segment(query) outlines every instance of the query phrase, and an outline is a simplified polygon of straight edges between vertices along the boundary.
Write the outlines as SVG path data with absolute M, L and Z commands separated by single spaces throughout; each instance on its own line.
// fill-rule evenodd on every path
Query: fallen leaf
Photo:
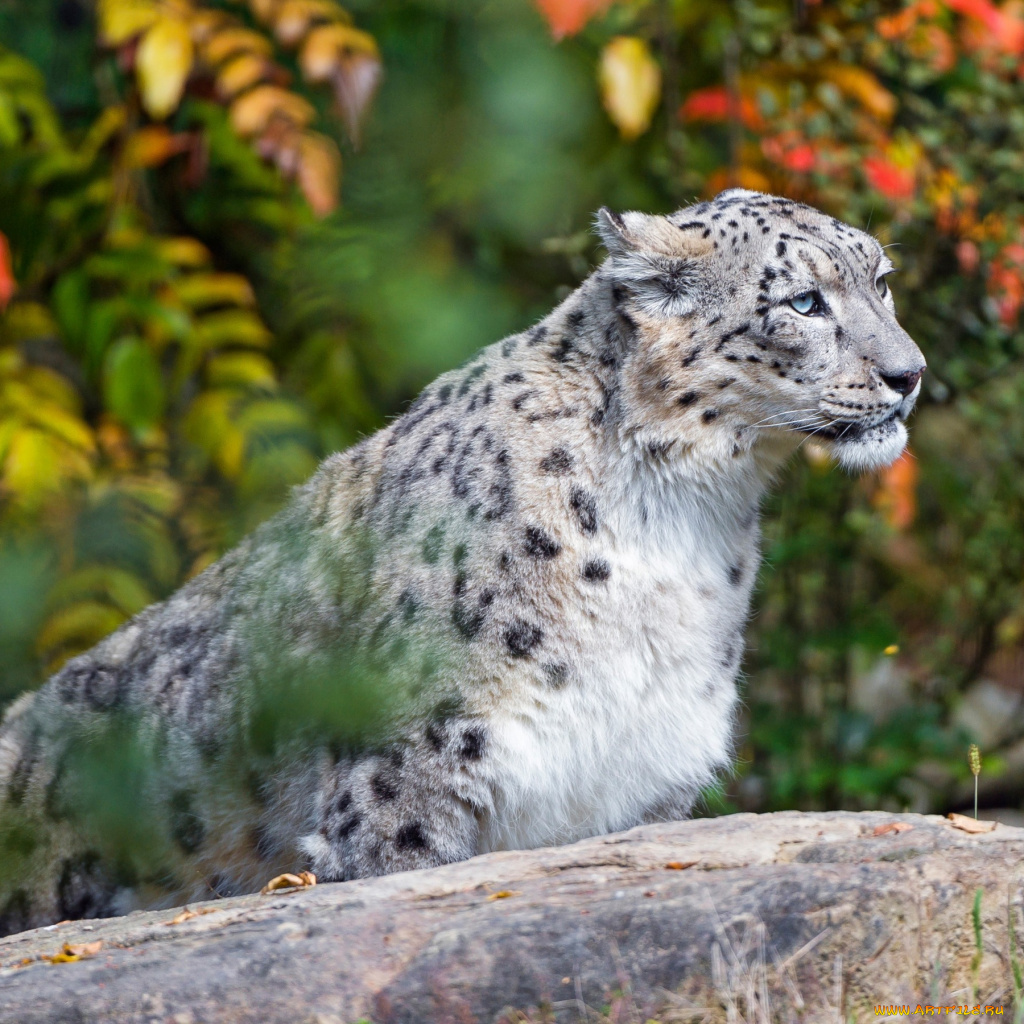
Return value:
M 53 964 L 74 962 L 94 955 L 101 949 L 103 944 L 102 939 L 90 943 L 76 944 L 65 943 L 59 953 L 49 956 L 42 956 L 42 960 Z
M 698 860 L 693 860 L 689 861 L 670 861 L 665 864 L 665 868 L 669 870 L 685 870 L 697 864 Z
M 631 140 L 644 133 L 649 127 L 661 93 L 661 71 L 644 39 L 637 37 L 620 36 L 611 40 L 602 52 L 599 71 L 602 100 L 609 116 L 624 138 Z
M 486 901 L 494 901 L 521 895 L 521 891 L 511 890 L 501 890 L 491 894 L 486 897 Z
M 190 908 L 186 907 L 172 919 L 164 923 L 165 927 L 179 924 L 196 917 L 214 912 L 218 908 L 214 907 L 204 907 L 194 911 Z
M 65 944 L 64 949 L 67 953 L 81 957 L 85 957 L 94 955 L 99 952 L 103 945 L 103 940 L 96 940 L 91 942 L 78 944 Z
M 297 874 L 287 873 L 277 876 L 269 881 L 259 892 L 263 895 L 284 890 L 296 890 L 316 886 L 316 877 L 312 872 L 304 871 Z
M 873 831 L 871 835 L 876 837 L 888 834 L 900 833 L 912 830 L 914 826 L 908 823 L 902 822 L 891 822 L 877 826 Z
M 994 830 L 997 823 L 993 821 L 983 821 L 964 815 L 953 812 L 946 815 L 953 827 L 971 834 L 977 834 L 986 833 Z
M 180 102 L 193 63 L 193 45 L 187 24 L 177 18 L 163 17 L 149 28 L 140 42 L 136 58 L 136 64 L 142 103 L 147 112 L 156 119 L 163 119 L 173 112 Z

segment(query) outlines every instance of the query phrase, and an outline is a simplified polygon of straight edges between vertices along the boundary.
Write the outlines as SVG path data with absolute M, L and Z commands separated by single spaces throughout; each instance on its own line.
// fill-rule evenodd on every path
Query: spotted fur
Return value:
M 730 763 L 737 676 L 758 556 L 758 504 L 783 460 L 810 434 L 851 470 L 885 465 L 901 453 L 923 363 L 878 281 L 891 268 L 882 248 L 867 234 L 790 200 L 734 189 L 668 217 L 600 212 L 597 223 L 609 258 L 541 324 L 484 350 L 468 365 L 438 378 L 391 426 L 326 462 L 281 514 L 163 604 L 149 608 L 14 707 L 0 732 L 0 789 L 8 806 L 43 808 L 54 835 L 33 876 L 0 906 L 0 930 L 254 888 L 277 871 L 307 866 L 328 881 L 455 861 L 485 851 L 564 842 L 662 817 L 687 815 L 700 790 Z M 331 671 L 339 637 L 379 666 L 381 685 L 407 695 L 412 709 L 385 742 L 351 749 L 299 751 L 287 766 L 252 781 L 251 801 L 226 804 L 210 766 L 260 671 L 256 649 L 285 650 L 295 663 Z M 69 723 L 102 719 L 120 708 L 162 738 L 161 786 L 153 795 L 178 850 L 173 872 L 146 885 L 120 880 L 61 816 L 63 738 Z M 817 316 L 800 315 L 790 301 L 812 291 L 821 301 Z

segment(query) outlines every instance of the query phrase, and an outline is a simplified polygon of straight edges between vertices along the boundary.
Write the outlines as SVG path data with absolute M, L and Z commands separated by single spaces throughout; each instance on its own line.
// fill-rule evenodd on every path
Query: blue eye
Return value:
M 817 292 L 810 291 L 799 295 L 790 300 L 790 305 L 794 310 L 802 315 L 809 316 L 818 315 L 821 311 L 821 304 Z

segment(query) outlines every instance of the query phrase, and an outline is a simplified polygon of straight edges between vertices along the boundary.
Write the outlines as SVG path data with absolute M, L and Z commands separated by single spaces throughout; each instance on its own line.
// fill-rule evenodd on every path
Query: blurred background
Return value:
M 0 706 L 198 572 L 279 506 L 325 455 L 382 426 L 433 377 L 502 335 L 528 327 L 570 291 L 601 258 L 588 225 L 597 206 L 667 212 L 733 184 L 802 198 L 878 235 L 900 269 L 891 281 L 901 319 L 930 361 L 908 454 L 885 473 L 851 480 L 805 443 L 766 509 L 765 557 L 744 666 L 744 709 L 736 774 L 707 799 L 706 813 L 789 808 L 965 809 L 973 794 L 966 744 L 982 746 L 981 805 L 1024 821 L 1024 92 L 1024 2 L 977 0 L 815 3 L 810 0 L 355 0 L 344 8 L 325 0 L 0 0 Z

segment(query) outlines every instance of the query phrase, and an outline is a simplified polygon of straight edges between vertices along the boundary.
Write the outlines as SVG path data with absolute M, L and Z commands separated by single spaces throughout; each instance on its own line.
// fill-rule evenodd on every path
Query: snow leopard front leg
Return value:
M 430 722 L 424 729 L 375 753 L 338 758 L 324 768 L 317 797 L 314 832 L 302 838 L 301 847 L 310 860 L 309 866 L 320 881 L 340 881 L 456 862 L 477 854 L 481 823 L 492 810 L 493 798 L 486 780 L 488 735 L 486 724 L 479 719 L 452 718 Z

